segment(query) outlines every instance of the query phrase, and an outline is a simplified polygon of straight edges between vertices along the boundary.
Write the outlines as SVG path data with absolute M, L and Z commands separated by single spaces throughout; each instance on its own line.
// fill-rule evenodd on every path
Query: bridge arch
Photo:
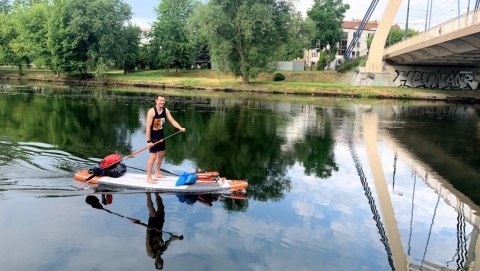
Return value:
M 383 69 L 383 62 L 384 48 L 392 25 L 400 7 L 402 0 L 389 0 L 385 9 L 374 37 L 369 51 L 369 55 L 366 64 L 366 72 L 373 73 L 381 73 Z

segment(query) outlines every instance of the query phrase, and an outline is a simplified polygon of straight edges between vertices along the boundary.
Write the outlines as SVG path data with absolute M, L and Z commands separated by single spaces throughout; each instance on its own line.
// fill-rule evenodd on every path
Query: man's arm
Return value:
M 154 111 L 153 108 L 148 111 L 146 121 L 146 138 L 147 142 L 150 141 L 151 141 L 151 130 L 150 130 L 153 120 L 154 115 Z

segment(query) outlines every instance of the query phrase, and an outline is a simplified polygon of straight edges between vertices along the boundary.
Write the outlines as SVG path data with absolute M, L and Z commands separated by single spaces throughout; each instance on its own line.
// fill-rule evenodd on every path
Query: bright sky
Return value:
M 458 16 L 458 5 L 460 5 L 460 14 L 466 13 L 469 6 L 471 11 L 475 4 L 475 0 L 433 0 L 433 8 L 432 17 L 429 19 L 431 27 L 455 17 Z M 134 24 L 144 27 L 148 27 L 156 18 L 154 10 L 160 2 L 160 0 L 125 0 L 125 2 L 131 5 L 133 10 L 134 16 L 132 20 Z M 409 28 L 413 28 L 422 31 L 425 27 L 426 15 L 428 0 L 410 0 L 409 24 Z M 366 0 L 343 0 L 343 3 L 350 5 L 350 9 L 346 12 L 345 20 L 358 19 L 363 19 L 372 1 Z M 401 6 L 394 23 L 398 24 L 401 28 L 405 27 L 408 0 L 403 0 Z M 370 20 L 380 20 L 384 10 L 390 0 L 380 0 Z M 314 0 L 291 0 L 295 2 L 298 10 L 304 13 L 312 6 Z

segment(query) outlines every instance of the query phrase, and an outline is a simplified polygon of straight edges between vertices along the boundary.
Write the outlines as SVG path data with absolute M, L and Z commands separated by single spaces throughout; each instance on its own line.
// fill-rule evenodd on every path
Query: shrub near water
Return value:
M 281 81 L 285 80 L 285 76 L 281 73 L 276 73 L 273 78 L 273 81 Z
M 367 59 L 366 57 L 358 57 L 360 58 L 356 58 L 350 59 L 339 65 L 336 69 L 337 72 L 344 73 L 349 71 L 353 71 L 356 67 L 364 67 Z

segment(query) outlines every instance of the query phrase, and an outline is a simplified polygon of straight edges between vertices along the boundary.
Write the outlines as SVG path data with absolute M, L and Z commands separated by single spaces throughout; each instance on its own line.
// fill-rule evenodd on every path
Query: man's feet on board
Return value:
M 160 173 L 157 174 L 156 172 L 155 177 L 156 178 L 166 178 L 166 176 Z
M 149 183 L 154 184 L 156 184 L 159 183 L 151 178 L 147 178 L 146 182 Z

